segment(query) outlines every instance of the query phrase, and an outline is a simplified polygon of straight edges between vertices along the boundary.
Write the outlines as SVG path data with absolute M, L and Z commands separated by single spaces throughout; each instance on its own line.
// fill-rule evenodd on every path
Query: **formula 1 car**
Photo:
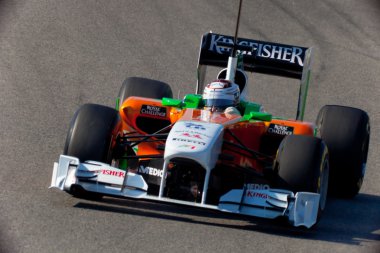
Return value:
M 54 165 L 51 186 L 83 198 L 94 198 L 105 196 L 123 197 L 168 202 L 266 218 L 286 217 L 292 225 L 310 227 L 316 223 L 325 207 L 328 192 L 347 197 L 353 197 L 359 192 L 364 176 L 370 136 L 370 125 L 367 113 L 359 109 L 335 105 L 327 105 L 320 110 L 315 124 L 303 121 L 307 93 L 310 77 L 311 48 L 253 40 L 211 33 L 202 36 L 199 58 L 196 93 L 187 95 L 181 100 L 172 98 L 172 91 L 168 84 L 150 79 L 134 77 L 124 80 L 118 96 L 116 109 L 96 104 L 85 104 L 78 109 L 71 122 L 63 153 Z M 226 79 L 238 84 L 243 95 L 249 85 L 245 71 L 281 76 L 300 80 L 299 100 L 295 120 L 276 117 L 262 110 L 259 104 L 243 101 L 239 105 L 240 115 L 228 115 L 221 111 L 204 110 L 202 92 L 205 82 L 206 66 L 225 67 L 219 73 L 216 79 Z

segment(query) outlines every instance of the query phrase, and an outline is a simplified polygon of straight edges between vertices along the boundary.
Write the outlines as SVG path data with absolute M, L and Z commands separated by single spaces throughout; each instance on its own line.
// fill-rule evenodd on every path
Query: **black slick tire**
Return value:
M 92 160 L 106 163 L 110 162 L 110 152 L 111 142 L 114 137 L 113 134 L 116 127 L 120 120 L 118 112 L 114 109 L 102 105 L 92 104 L 85 104 L 78 109 L 72 118 L 66 140 L 63 154 L 76 157 L 82 162 L 88 160 Z
M 318 220 L 325 207 L 327 196 L 329 171 L 328 156 L 328 151 L 326 146 L 320 138 L 309 136 L 290 135 L 284 138 L 279 147 L 277 155 L 274 164 L 274 169 L 275 175 L 274 182 L 274 186 L 280 189 L 285 189 L 293 191 L 294 193 L 303 191 L 308 192 L 318 193 L 321 195 L 318 215 Z
M 326 105 L 319 112 L 316 122 L 319 136 L 323 139 L 329 150 L 330 160 L 330 173 L 329 192 L 339 197 L 346 197 L 351 198 L 358 194 L 362 184 L 364 176 L 368 153 L 368 149 L 370 137 L 370 125 L 369 118 L 366 112 L 356 108 L 334 105 Z
M 159 81 L 145 78 L 137 77 L 131 77 L 126 79 L 123 83 L 121 87 L 118 95 L 119 103 L 119 109 L 123 103 L 128 97 L 133 96 L 145 97 L 148 98 L 161 99 L 164 97 L 172 98 L 173 94 L 170 86 L 166 83 Z
M 120 119 L 118 112 L 115 109 L 100 105 L 94 104 L 85 104 L 78 109 L 72 118 L 66 140 L 63 154 L 65 155 L 77 157 L 82 162 L 89 160 L 97 161 L 106 163 L 110 163 L 112 156 L 111 148 L 112 142 L 115 137 L 116 132 Z M 102 198 L 101 194 L 86 191 L 78 185 L 73 185 L 69 192 L 74 196 L 80 198 L 94 200 L 98 200 Z

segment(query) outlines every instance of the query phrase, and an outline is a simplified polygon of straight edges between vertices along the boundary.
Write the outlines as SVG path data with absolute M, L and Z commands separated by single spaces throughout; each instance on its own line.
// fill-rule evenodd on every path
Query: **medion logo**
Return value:
M 151 167 L 145 167 L 141 165 L 140 167 L 139 165 L 138 172 L 140 173 L 154 176 L 161 177 L 163 176 L 163 170 L 158 169 Z
M 246 191 L 247 190 L 269 190 L 270 188 L 271 187 L 267 184 L 245 184 Z
M 240 45 L 252 47 L 253 51 L 257 51 L 257 56 L 265 58 L 278 59 L 276 60 L 286 61 L 292 63 L 297 63 L 298 65 L 303 66 L 303 62 L 302 55 L 303 51 L 302 48 L 296 47 L 283 47 L 270 44 L 257 43 L 252 41 L 239 40 L 238 43 Z M 226 43 L 233 44 L 233 39 L 220 35 L 213 34 L 211 38 L 210 46 L 208 50 L 216 52 L 220 54 L 227 53 L 225 52 L 230 52 L 230 48 L 218 46 L 217 43 Z M 242 54 L 253 55 L 252 51 L 242 51 L 241 50 Z

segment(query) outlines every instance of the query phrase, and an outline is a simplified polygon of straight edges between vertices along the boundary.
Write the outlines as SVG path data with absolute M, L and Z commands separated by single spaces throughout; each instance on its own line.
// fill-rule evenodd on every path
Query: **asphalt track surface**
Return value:
M 72 0 L 58 1 L 44 0 L 14 1 L 0 0 L 0 226 L 0 252 L 248 252 L 380 252 L 380 106 L 380 2 L 376 0 L 315 1 L 311 0 L 289 1 L 244 1 L 240 29 L 241 37 L 314 47 L 313 74 L 306 111 L 306 120 L 314 121 L 319 109 L 326 104 L 339 104 L 359 107 L 367 111 L 371 118 L 372 136 L 365 182 L 359 195 L 353 200 L 329 199 L 327 209 L 320 223 L 312 230 L 295 229 L 281 223 L 218 213 L 208 211 L 141 201 L 105 199 L 101 202 L 81 200 L 49 188 L 53 163 L 62 151 L 69 122 L 75 110 L 83 103 L 96 103 L 112 106 L 122 81 L 129 76 L 140 76 L 161 80 L 170 84 L 176 96 L 193 92 L 196 80 L 196 65 L 201 34 L 210 31 L 233 35 L 238 3 L 234 1 L 201 0 L 155 1 L 98 1 Z M 260 75 L 250 75 L 251 98 L 265 105 L 266 109 L 277 114 L 295 114 L 296 81 L 277 78 L 270 78 Z

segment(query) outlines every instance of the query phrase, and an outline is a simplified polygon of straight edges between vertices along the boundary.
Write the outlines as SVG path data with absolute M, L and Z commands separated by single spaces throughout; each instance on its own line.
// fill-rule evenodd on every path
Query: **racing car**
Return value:
M 126 78 L 121 87 L 116 102 L 116 108 L 95 104 L 85 104 L 78 109 L 71 120 L 63 152 L 53 170 L 51 186 L 67 192 L 77 197 L 97 199 L 106 196 L 161 201 L 271 219 L 285 217 L 291 225 L 310 228 L 317 223 L 325 207 L 328 194 L 352 198 L 359 192 L 365 173 L 370 135 L 369 115 L 361 109 L 336 105 L 326 105 L 320 110 L 315 123 L 303 121 L 311 71 L 312 49 L 303 47 L 242 38 L 209 32 L 202 36 L 197 71 L 198 75 L 195 93 L 185 95 L 183 99 L 174 99 L 170 85 L 163 82 L 139 77 Z M 296 118 L 291 119 L 275 116 L 263 110 L 262 106 L 245 98 L 249 84 L 246 72 L 274 75 L 299 80 L 299 92 Z M 203 91 L 207 86 L 205 81 L 207 66 L 221 67 L 216 79 L 220 83 L 238 85 L 241 96 L 236 114 L 229 114 L 222 110 L 208 107 Z

